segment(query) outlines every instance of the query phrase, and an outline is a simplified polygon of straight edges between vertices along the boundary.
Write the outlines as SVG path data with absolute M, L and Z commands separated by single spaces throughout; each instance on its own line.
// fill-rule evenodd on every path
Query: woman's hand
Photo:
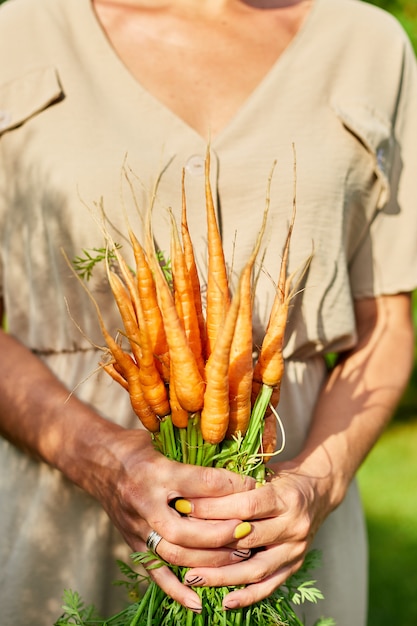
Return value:
M 191 567 L 198 566 L 224 567 L 236 563 L 240 563 L 250 556 L 250 549 L 234 547 L 236 529 L 243 522 L 239 514 L 228 519 L 210 520 L 183 517 L 169 504 L 179 496 L 187 499 L 231 496 L 254 488 L 255 481 L 221 469 L 204 468 L 171 461 L 155 450 L 147 431 L 118 429 L 108 439 L 101 439 L 101 446 L 94 453 L 96 468 L 86 488 L 98 500 L 133 551 L 147 551 L 146 540 L 153 529 L 163 538 L 157 546 L 157 555 L 171 564 Z M 195 611 L 201 610 L 201 603 L 197 594 L 179 581 L 167 567 L 148 570 L 151 576 L 168 595 Z
M 185 582 L 193 586 L 216 586 L 249 585 L 230 593 L 224 598 L 224 608 L 229 609 L 247 606 L 266 598 L 292 574 L 300 568 L 317 530 L 329 512 L 322 489 L 322 480 L 307 475 L 292 462 L 279 464 L 276 469 L 279 473 L 266 485 L 244 494 L 236 494 L 220 499 L 196 499 L 192 501 L 193 515 L 206 518 L 215 509 L 217 515 L 229 515 L 234 511 L 239 511 L 243 519 L 250 521 L 252 530 L 246 537 L 231 545 L 240 550 L 250 549 L 252 553 L 250 559 L 237 565 L 232 564 L 221 567 L 199 567 L 191 569 L 187 574 Z
M 0 360 L 0 433 L 22 450 L 58 469 L 65 476 L 99 501 L 132 549 L 136 551 L 147 551 L 145 542 L 151 530 L 156 530 L 163 538 L 157 549 L 161 557 L 174 564 L 189 565 L 226 565 L 247 558 L 248 552 L 239 552 L 233 547 L 223 547 L 233 542 L 235 528 L 241 520 L 239 514 L 223 521 L 192 520 L 181 516 L 169 506 L 170 499 L 180 495 L 189 499 L 200 496 L 227 495 L 253 488 L 254 481 L 220 469 L 203 468 L 172 462 L 154 450 L 149 433 L 142 430 L 127 430 L 101 417 L 90 407 L 73 395 L 69 397 L 68 391 L 36 356 L 10 335 L 0 330 L 0 350 L 7 358 Z M 178 581 L 168 568 L 152 569 L 152 575 L 164 591 L 183 604 L 195 610 L 201 609 L 201 603 L 196 593 Z
M 227 595 L 224 600 L 225 608 L 243 607 L 265 598 L 299 568 L 316 532 L 328 514 L 340 504 L 356 471 L 390 419 L 407 383 L 413 360 L 413 330 L 409 293 L 399 295 L 365 299 L 357 302 L 355 307 L 358 335 L 357 347 L 343 357 L 331 373 L 319 396 L 309 433 L 302 451 L 293 461 L 274 465 L 275 477 L 268 485 L 250 492 L 213 500 L 199 499 L 192 502 L 194 516 L 207 518 L 213 515 L 228 517 L 239 514 L 242 518 L 250 521 L 253 529 L 248 536 L 232 545 L 238 548 L 254 550 L 254 555 L 245 563 L 217 568 L 194 568 L 187 573 L 187 580 L 189 585 L 249 585 Z

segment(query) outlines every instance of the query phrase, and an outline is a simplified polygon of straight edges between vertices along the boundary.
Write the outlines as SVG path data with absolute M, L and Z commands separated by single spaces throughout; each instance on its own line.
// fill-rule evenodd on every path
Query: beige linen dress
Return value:
M 388 14 L 356 0 L 317 0 L 301 31 L 223 131 L 211 141 L 212 179 L 227 259 L 233 275 L 250 253 L 262 220 L 268 177 L 275 160 L 265 258 L 257 294 L 255 343 L 259 342 L 271 302 L 293 200 L 293 142 L 297 152 L 297 213 L 290 258 L 290 271 L 303 266 L 310 253 L 314 255 L 303 288 L 292 307 L 285 350 L 287 365 L 279 411 L 287 433 L 286 458 L 300 450 L 325 373 L 323 353 L 351 348 L 355 343 L 354 298 L 412 290 L 417 284 L 417 77 L 413 53 L 399 25 Z M 101 202 L 115 229 L 126 232 L 125 213 L 140 237 L 142 223 L 137 208 L 145 212 L 160 175 L 153 217 L 158 244 L 168 253 L 168 206 L 179 212 L 181 170 L 185 166 L 189 218 L 203 278 L 205 266 L 205 234 L 203 167 L 207 141 L 143 89 L 122 64 L 100 28 L 89 0 L 9 0 L 0 11 L 0 288 L 6 305 L 9 330 L 35 352 L 75 394 L 109 418 L 129 427 L 136 424 L 125 392 L 103 374 L 93 374 L 102 355 L 96 346 L 103 344 L 92 304 L 65 264 L 61 249 L 71 258 L 104 243 L 97 217 Z M 114 559 L 129 553 L 96 502 L 63 479 L 59 473 L 25 456 L 6 441 L 0 440 L 0 622 L 2 626 L 50 626 L 59 615 L 63 589 L 73 588 L 104 612 L 120 608 L 120 598 L 110 583 L 115 577 Z M 354 484 L 342 506 L 324 523 L 315 544 L 323 550 L 323 566 L 317 573 L 318 583 L 326 596 L 325 602 L 305 609 L 309 626 L 321 614 L 333 616 L 339 626 L 364 626 L 366 622 L 366 540 L 360 503 Z M 90 286 L 113 332 L 120 326 L 106 284 L 104 268 L 97 268 Z

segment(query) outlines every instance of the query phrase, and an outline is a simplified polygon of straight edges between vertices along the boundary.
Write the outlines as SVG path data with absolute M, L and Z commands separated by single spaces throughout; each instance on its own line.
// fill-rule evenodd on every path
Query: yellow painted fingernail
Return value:
M 175 502 L 174 506 L 176 511 L 184 515 L 189 515 L 192 511 L 192 503 L 185 499 L 177 499 Z
M 237 525 L 234 531 L 234 538 L 237 539 L 241 539 L 245 537 L 251 532 L 252 528 L 250 523 L 248 522 L 241 522 L 241 523 Z

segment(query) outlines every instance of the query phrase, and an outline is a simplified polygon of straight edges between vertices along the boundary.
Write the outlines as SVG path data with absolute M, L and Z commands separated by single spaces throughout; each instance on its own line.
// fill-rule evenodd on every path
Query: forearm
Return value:
M 110 451 L 114 442 L 116 434 L 122 430 L 119 426 L 99 416 L 93 409 L 76 398 L 59 382 L 51 371 L 33 354 L 7 333 L 0 331 L 0 425 L 0 433 L 19 448 L 58 469 L 72 481 L 96 497 L 99 486 L 94 483 L 107 468 L 109 474 L 113 462 Z M 136 434 L 150 439 L 146 432 Z
M 363 319 L 359 328 L 360 336 L 358 346 L 340 362 L 331 373 L 319 396 L 312 424 L 304 449 L 295 461 L 301 471 L 318 478 L 317 487 L 325 492 L 330 510 L 336 507 L 343 498 L 354 475 L 390 420 L 407 383 L 413 363 L 413 332 L 408 295 L 377 299 L 376 319 Z

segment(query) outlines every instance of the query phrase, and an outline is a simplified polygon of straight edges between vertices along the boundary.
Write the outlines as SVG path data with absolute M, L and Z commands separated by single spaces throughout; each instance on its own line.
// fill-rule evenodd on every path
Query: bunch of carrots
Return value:
M 232 288 L 225 260 L 210 184 L 210 154 L 207 150 L 205 170 L 205 187 L 207 230 L 207 289 L 204 307 L 192 241 L 188 227 L 184 173 L 182 180 L 182 208 L 180 228 L 171 214 L 170 272 L 168 276 L 155 249 L 150 216 L 147 222 L 145 241 L 140 243 L 130 227 L 127 227 L 135 264 L 134 270 L 128 266 L 117 245 L 111 243 L 107 260 L 108 280 L 123 323 L 117 340 L 108 331 L 96 305 L 107 356 L 99 365 L 128 392 L 133 409 L 142 424 L 152 435 L 156 448 L 168 457 L 178 461 L 198 465 L 222 467 L 253 476 L 261 483 L 266 480 L 266 461 L 275 452 L 279 419 L 273 407 L 277 405 L 284 368 L 282 351 L 289 306 L 294 293 L 293 278 L 287 271 L 290 242 L 295 216 L 295 192 L 293 211 L 283 251 L 275 298 L 257 362 L 253 362 L 252 314 L 256 263 L 267 219 L 269 200 L 269 186 L 262 225 L 251 255 Z M 146 595 L 128 614 L 122 625 L 173 624 L 192 626 L 212 626 L 216 624 L 301 625 L 286 596 L 281 592 L 256 606 L 225 613 L 219 609 L 222 597 L 228 590 L 195 589 L 203 598 L 203 613 L 198 615 L 173 602 L 151 581 Z M 135 561 L 154 567 L 155 555 L 139 553 Z M 309 599 L 316 601 L 321 593 L 313 588 Z M 173 568 L 179 577 L 185 574 L 186 568 Z M 295 597 L 295 586 L 289 594 L 290 599 Z M 124 337 L 127 346 L 123 348 L 120 336 Z M 171 617 L 175 605 L 175 620 Z
M 267 219 L 267 206 L 264 212 L 264 220 L 252 253 L 238 279 L 233 294 L 224 255 L 210 184 L 210 157 L 208 151 L 205 169 L 205 181 L 207 232 L 207 287 L 205 308 L 203 304 L 193 245 L 188 227 L 184 174 L 182 182 L 182 210 L 180 230 L 171 213 L 171 272 L 168 280 L 155 249 L 149 218 L 144 245 L 140 243 L 129 226 L 129 235 L 136 266 L 133 271 L 127 264 L 118 247 L 113 245 L 111 251 L 115 264 L 107 266 L 109 283 L 123 323 L 121 334 L 127 338 L 128 347 L 124 348 L 107 330 L 99 312 L 99 318 L 108 356 L 100 365 L 108 374 L 128 391 L 133 409 L 144 427 L 151 432 L 157 445 L 165 452 L 163 437 L 167 429 L 175 428 L 184 462 L 208 465 L 228 457 L 220 454 L 224 444 L 230 457 L 232 444 L 246 458 L 248 470 L 275 450 L 276 441 L 275 416 L 272 429 L 264 429 L 268 408 L 278 403 L 280 386 L 284 369 L 282 350 L 289 305 L 292 296 L 291 277 L 287 276 L 289 245 L 294 222 L 294 210 L 285 244 L 275 297 L 269 322 L 256 364 L 253 363 L 252 312 L 254 292 L 254 269 Z M 258 420 L 249 439 L 246 434 L 256 412 Z

